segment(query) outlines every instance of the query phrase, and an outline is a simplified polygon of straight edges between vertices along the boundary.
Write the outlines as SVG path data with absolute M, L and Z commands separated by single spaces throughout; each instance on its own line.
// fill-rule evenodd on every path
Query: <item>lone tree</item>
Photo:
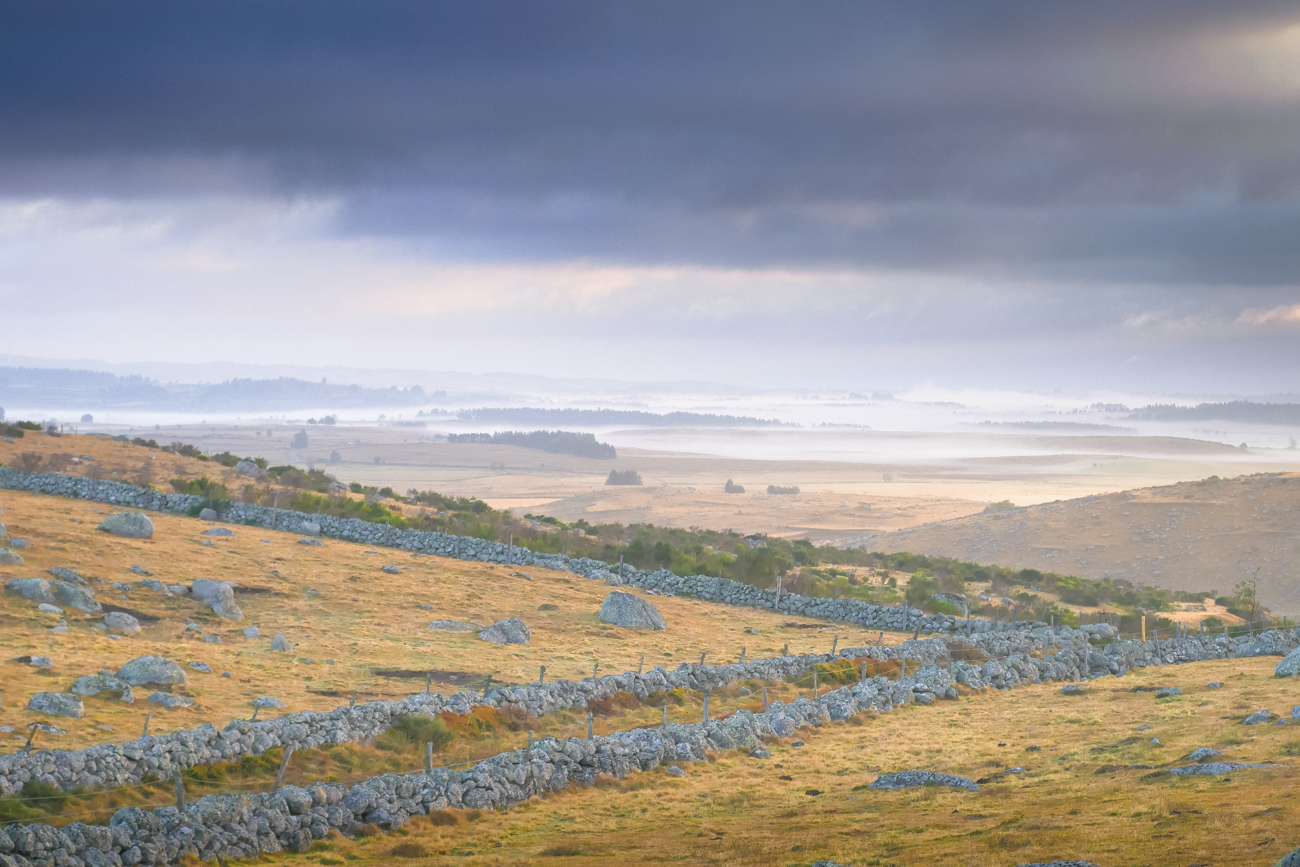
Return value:
M 741 485 L 735 484 L 732 479 L 728 479 L 724 487 L 724 492 L 730 494 L 742 494 L 745 492 L 745 488 Z
M 293 448 L 300 449 L 304 449 L 308 447 L 309 440 L 305 430 L 301 430 L 294 435 L 291 444 Z
M 1243 580 L 1235 585 L 1233 593 L 1236 608 L 1244 614 L 1251 623 L 1260 619 L 1265 610 L 1259 601 L 1257 590 L 1257 578 L 1259 569 L 1257 568 L 1249 580 Z

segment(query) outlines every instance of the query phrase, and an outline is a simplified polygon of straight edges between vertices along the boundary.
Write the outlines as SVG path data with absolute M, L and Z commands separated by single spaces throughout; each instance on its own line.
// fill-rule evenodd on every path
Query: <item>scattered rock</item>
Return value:
M 1193 761 L 1202 762 L 1209 757 L 1221 755 L 1221 752 L 1207 747 L 1203 747 L 1192 751 L 1185 757 Z
M 298 544 L 319 547 L 324 547 L 324 543 L 320 539 L 313 537 L 304 537 L 299 540 Z
M 277 709 L 282 709 L 287 707 L 286 703 L 274 697 L 268 696 L 260 696 L 251 702 L 252 706 L 256 708 Z
M 200 520 L 207 521 L 215 521 L 219 520 L 219 516 L 217 512 L 210 508 L 205 508 L 200 511 L 198 516 Z
M 233 531 L 225 527 L 215 527 L 205 531 L 204 535 L 219 537 L 232 537 L 236 535 Z
M 132 565 L 128 571 L 138 575 L 152 576 L 151 572 L 143 567 L 138 565 Z M 141 582 L 146 585 L 149 586 L 149 582 Z M 153 583 L 157 584 L 160 582 L 155 582 Z M 160 589 L 159 587 L 154 589 Z
M 42 602 L 38 606 L 38 610 L 45 613 L 56 615 L 63 615 L 64 613 L 63 609 L 49 603 Z
M 0 547 L 0 565 L 23 565 L 25 561 L 18 553 L 8 548 Z
M 1086 689 L 1081 685 L 1075 684 L 1071 684 L 1063 687 L 1060 691 L 1062 694 L 1072 696 L 1080 696 L 1086 694 Z
M 76 719 L 84 717 L 84 704 L 79 696 L 73 694 L 52 692 L 36 692 L 27 703 L 27 709 L 45 714 Z
M 251 460 L 244 459 L 238 461 L 234 468 L 237 473 L 257 478 L 261 477 L 262 471 L 255 462 Z
M 319 536 L 321 533 L 321 527 L 319 523 L 315 522 L 304 522 L 301 526 L 301 531 L 308 536 Z
M 1144 731 L 1153 729 L 1154 727 L 1150 725 L 1145 725 L 1137 727 L 1136 731 Z
M 62 566 L 55 566 L 48 571 L 60 580 L 76 584 L 85 584 L 87 580 L 77 570 L 70 567 Z
M 294 645 L 281 634 L 276 634 L 272 640 L 271 645 L 271 649 L 276 651 L 291 652 L 295 651 Z
M 99 523 L 97 529 L 124 538 L 146 539 L 151 537 L 154 531 L 153 523 L 146 515 L 136 512 L 120 512 L 109 516 Z
M 236 602 L 232 583 L 226 582 L 220 582 L 209 579 L 196 579 L 191 586 L 191 595 L 197 600 L 211 608 L 218 616 L 225 620 L 234 622 L 243 621 L 244 615 Z
M 480 628 L 476 624 L 460 621 L 438 620 L 434 620 L 427 624 L 428 628 L 441 631 L 460 632 L 474 631 Z
M 161 692 L 155 692 L 148 696 L 148 701 L 160 704 L 166 707 L 193 707 L 196 703 L 194 699 L 183 695 L 177 695 Z
M 142 656 L 128 662 L 118 670 L 117 677 L 134 686 L 150 684 L 175 685 L 184 685 L 186 681 L 184 671 L 174 662 L 166 658 L 155 656 Z
M 1168 773 L 1176 775 L 1196 775 L 1205 774 L 1212 775 L 1228 773 L 1235 770 L 1278 766 L 1274 763 L 1243 763 L 1221 762 L 1209 762 L 1181 768 L 1169 768 Z
M 1164 687 L 1157 691 L 1156 696 L 1157 699 L 1171 697 L 1184 694 L 1180 688 L 1174 687 Z
M 1300 648 L 1296 648 L 1290 652 L 1279 662 L 1275 668 L 1275 676 L 1282 677 L 1295 676 L 1300 673 Z
M 134 589 L 130 584 L 123 582 L 113 582 L 111 585 L 113 589 L 118 591 L 121 594 L 129 594 Z
M 111 674 L 106 675 L 102 673 L 95 675 L 88 675 L 77 678 L 70 687 L 70 692 L 82 696 L 95 696 L 103 692 L 116 692 L 120 700 L 125 703 L 134 703 L 134 694 L 131 685 Z
M 1291 715 L 1291 719 L 1296 722 L 1300 722 L 1300 705 L 1292 707 Z
M 170 594 L 178 596 L 190 596 L 191 594 L 190 588 L 180 584 L 173 584 L 171 585 L 166 585 L 166 589 Z
M 203 639 L 204 643 L 215 644 L 221 644 L 222 642 L 220 635 L 214 635 L 205 635 Z
M 17 593 L 30 600 L 40 603 L 54 603 L 55 599 L 50 583 L 43 579 L 33 578 L 9 578 L 6 583 L 6 589 L 10 592 Z
M 622 591 L 617 590 L 610 593 L 603 602 L 598 617 L 601 621 L 623 627 L 650 630 L 666 630 L 666 623 L 662 616 L 653 605 L 638 596 Z
M 509 618 L 493 624 L 480 631 L 479 636 L 483 640 L 497 644 L 528 644 L 531 638 L 531 632 L 523 620 L 519 618 Z
M 750 752 L 750 756 L 759 759 L 766 759 L 771 757 L 771 752 L 767 749 L 761 746 L 755 746 Z
M 686 775 L 684 771 L 678 766 L 674 765 L 667 768 L 666 772 L 671 775 L 684 778 Z
M 140 625 L 137 619 L 129 613 L 114 611 L 104 615 L 104 622 L 110 629 L 114 629 L 127 634 L 135 634 L 141 631 Z
M 193 661 L 187 664 L 190 668 L 201 673 L 212 673 L 211 667 L 206 663 L 199 661 Z
M 232 678 L 232 672 L 228 671 L 223 671 L 220 676 L 227 679 Z
M 960 788 L 972 791 L 979 791 L 979 787 L 974 781 L 964 777 L 927 771 L 905 771 L 882 775 L 869 785 L 869 789 L 897 789 L 930 785 Z
M 260 634 L 260 628 L 257 626 L 251 626 L 243 629 L 243 635 L 247 638 L 257 638 Z
M 797 739 L 791 743 L 791 747 L 798 748 L 804 746 L 804 741 L 801 739 Z
M 1256 725 L 1266 723 L 1270 721 L 1272 717 L 1271 711 L 1265 710 L 1259 710 L 1245 717 L 1242 722 L 1243 725 Z
M 31 665 L 32 667 L 50 668 L 54 667 L 51 658 L 44 656 L 33 656 L 25 655 L 14 657 L 12 661 Z
M 81 585 L 61 581 L 52 583 L 51 587 L 57 599 L 70 607 L 95 615 L 102 613 L 102 608 L 90 589 Z
M 400 569 L 397 565 L 389 564 L 381 567 L 381 571 L 390 574 L 400 574 Z
M 11 547 L 17 549 L 30 549 L 34 547 L 34 543 L 30 540 L 25 538 L 12 538 L 10 542 Z

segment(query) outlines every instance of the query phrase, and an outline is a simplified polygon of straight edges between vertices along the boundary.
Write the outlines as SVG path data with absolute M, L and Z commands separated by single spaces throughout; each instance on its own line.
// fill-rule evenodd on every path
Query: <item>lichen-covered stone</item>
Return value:
M 602 621 L 622 627 L 649 630 L 666 630 L 666 622 L 658 610 L 647 601 L 631 593 L 615 590 L 608 595 L 602 604 L 598 617 Z
M 97 529 L 124 538 L 146 539 L 151 537 L 154 531 L 153 523 L 146 515 L 136 512 L 121 512 L 109 516 L 100 522 Z

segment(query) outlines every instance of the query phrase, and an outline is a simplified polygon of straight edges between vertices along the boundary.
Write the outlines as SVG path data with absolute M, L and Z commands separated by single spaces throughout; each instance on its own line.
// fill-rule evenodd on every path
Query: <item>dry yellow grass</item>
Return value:
M 750 657 L 777 655 L 787 643 L 792 652 L 828 651 L 836 634 L 841 647 L 874 643 L 880 633 L 841 626 L 834 632 L 782 626 L 788 622 L 815 625 L 813 620 L 683 598 L 650 597 L 669 623 L 667 632 L 639 632 L 601 623 L 596 615 L 610 587 L 572 574 L 525 567 L 512 569 L 324 539 L 324 548 L 299 545 L 297 535 L 233 525 L 234 538 L 206 537 L 207 523 L 183 516 L 149 513 L 156 529 L 151 541 L 122 539 L 94 530 L 109 508 L 103 504 L 3 490 L 4 520 L 11 534 L 33 540 L 22 566 L 0 566 L 0 582 L 11 577 L 48 577 L 48 568 L 64 564 L 103 581 L 92 584 L 100 600 L 156 617 L 139 635 L 114 640 L 89 627 L 93 619 L 69 608 L 70 633 L 50 633 L 58 618 L 38 612 L 35 603 L 11 593 L 0 594 L 0 723 L 22 731 L 32 721 L 54 722 L 69 734 L 43 741 L 44 746 L 66 748 L 138 736 L 146 712 L 155 711 L 149 731 L 159 733 L 251 715 L 250 700 L 259 695 L 275 695 L 295 710 L 336 708 L 357 688 L 360 700 L 401 697 L 424 689 L 424 680 L 377 676 L 380 668 L 464 673 L 476 687 L 489 674 L 499 683 L 531 682 L 546 664 L 548 680 L 589 676 L 597 662 L 603 675 L 636 668 L 644 653 L 646 668 L 698 661 L 733 661 L 743 646 Z M 165 712 L 139 691 L 134 706 L 105 697 L 88 698 L 83 721 L 51 719 L 24 709 L 32 692 L 66 690 L 73 680 L 148 653 L 210 664 L 213 675 L 189 671 L 187 692 L 198 700 L 198 707 Z M 140 576 L 127 571 L 138 563 L 166 584 L 189 584 L 198 577 L 233 582 L 265 592 L 237 594 L 246 620 L 227 624 L 193 599 L 165 596 L 139 586 Z M 433 619 L 491 622 L 518 615 L 534 632 L 529 646 L 495 646 L 474 634 L 439 632 L 425 626 Z M 40 669 L 9 661 L 20 655 L 51 656 L 54 668 Z M 297 645 L 294 654 L 270 651 L 270 640 L 280 632 Z M 210 645 L 183 629 L 191 621 L 223 641 Z M 444 677 L 434 691 L 456 692 L 464 678 Z M 135 588 L 122 600 L 111 582 L 130 582 Z M 258 624 L 261 637 L 244 639 L 242 629 Z M 386 563 L 401 566 L 400 576 L 379 571 Z
M 973 695 L 927 707 L 913 706 L 858 723 L 831 724 L 804 734 L 808 745 L 773 744 L 773 758 L 762 762 L 731 752 L 687 769 L 685 780 L 656 771 L 566 792 L 499 813 L 454 813 L 455 824 L 436 825 L 424 818 L 386 837 L 322 841 L 315 852 L 283 858 L 290 863 L 331 865 L 436 864 L 497 865 L 576 865 L 652 863 L 695 865 L 807 865 L 823 857 L 854 865 L 964 865 L 998 867 L 1070 857 L 1104 865 L 1267 865 L 1300 843 L 1295 760 L 1300 744 L 1293 726 L 1242 727 L 1240 717 L 1263 706 L 1286 713 L 1296 701 L 1294 682 L 1271 678 L 1275 658 L 1202 663 L 1134 672 L 1127 678 L 1092 681 L 1086 698 L 1065 697 L 1051 684 Z M 883 791 L 862 788 L 882 772 L 921 768 L 984 778 L 1010 766 L 1023 766 L 1026 773 L 1002 775 L 976 793 L 937 788 Z M 1244 770 L 1217 777 L 1176 778 L 1122 765 L 1182 765 L 1178 758 L 1201 745 L 1222 749 L 1225 761 L 1280 762 L 1277 768 Z M 1185 695 L 1161 701 L 1134 686 L 1181 685 Z M 403 859 L 391 853 L 400 844 L 425 854 Z M 1210 680 L 1225 682 L 1222 690 L 1206 689 Z

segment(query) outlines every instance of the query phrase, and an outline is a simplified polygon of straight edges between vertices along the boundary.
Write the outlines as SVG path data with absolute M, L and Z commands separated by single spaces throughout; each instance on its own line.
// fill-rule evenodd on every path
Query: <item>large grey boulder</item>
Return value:
M 1286 655 L 1278 664 L 1275 668 L 1275 676 L 1284 677 L 1300 675 L 1300 648 L 1296 648 Z
M 200 512 L 198 516 L 200 520 L 209 521 L 217 521 L 219 518 L 219 514 L 214 510 L 210 508 L 205 508 L 200 510 Z
M 49 569 L 50 574 L 62 581 L 77 584 L 87 584 L 85 578 L 76 569 L 65 566 L 56 566 Z
M 293 644 L 281 634 L 278 634 L 273 637 L 271 644 L 271 649 L 277 651 L 288 652 L 292 652 L 296 649 Z
M 0 547 L 0 565 L 23 565 L 24 559 L 17 552 L 5 547 Z
M 40 603 L 55 603 L 55 597 L 49 582 L 43 579 L 33 578 L 10 578 L 6 583 L 6 589 L 10 592 L 19 594 L 30 600 Z
M 132 686 L 121 679 L 108 675 L 88 675 L 77 678 L 70 687 L 70 692 L 77 695 L 86 696 L 95 696 L 102 692 L 116 692 L 121 700 L 126 703 L 133 703 L 134 697 Z
M 57 599 L 65 605 L 92 614 L 99 614 L 103 611 L 100 603 L 96 600 L 94 594 L 88 587 L 67 582 L 55 582 L 51 587 Z
M 1300 867 L 1300 847 L 1283 856 L 1283 857 L 1275 863 L 1274 867 Z
M 238 622 L 243 620 L 244 616 L 236 601 L 232 585 L 227 582 L 220 582 L 209 579 L 196 579 L 191 586 L 191 594 L 193 598 L 210 607 L 218 616 L 227 621 Z
M 127 538 L 146 539 L 152 536 L 154 529 L 152 522 L 145 514 L 134 512 L 121 512 L 109 516 L 99 523 L 97 529 L 115 535 Z
M 1271 712 L 1267 710 L 1259 710 L 1245 717 L 1242 722 L 1243 725 L 1255 725 L 1267 723 L 1271 720 L 1272 716 Z
M 319 536 L 321 533 L 321 527 L 319 523 L 315 522 L 303 522 L 301 526 L 301 532 L 308 536 Z
M 979 791 L 979 787 L 974 781 L 964 777 L 927 771 L 906 771 L 883 774 L 867 787 L 871 789 L 897 789 L 930 785 L 960 788 L 972 791 Z
M 244 459 L 238 461 L 234 468 L 237 473 L 254 477 L 256 478 L 261 476 L 263 472 L 254 461 Z
M 603 602 L 598 616 L 601 621 L 623 627 L 650 630 L 666 630 L 666 621 L 653 605 L 638 596 L 622 591 L 611 591 Z
M 192 707 L 197 703 L 193 698 L 161 692 L 156 692 L 151 694 L 147 697 L 147 701 L 158 703 L 166 707 Z
M 1198 765 L 1169 769 L 1168 773 L 1181 776 L 1194 775 L 1216 775 L 1228 773 L 1236 770 L 1269 767 L 1276 767 L 1276 763 L 1245 763 L 1223 762 L 1206 762 Z
M 519 618 L 510 618 L 493 624 L 480 631 L 479 638 L 489 642 L 499 644 L 528 644 L 531 638 L 531 632 L 523 620 Z
M 183 685 L 187 682 L 183 669 L 173 661 L 162 657 L 152 656 L 142 656 L 126 663 L 117 673 L 117 678 L 137 687 L 146 684 Z
M 256 708 L 279 709 L 283 709 L 287 707 L 286 703 L 274 697 L 268 696 L 260 696 L 251 702 L 252 706 Z
M 204 535 L 223 537 L 232 537 L 236 535 L 233 531 L 225 527 L 214 527 L 205 531 Z
M 84 716 L 84 704 L 79 696 L 65 693 L 47 692 L 37 692 L 32 696 L 27 705 L 27 709 L 51 715 L 79 719 Z
M 138 620 L 132 615 L 125 612 L 113 611 L 104 615 L 104 622 L 110 629 L 129 634 L 136 634 L 140 632 L 140 626 Z

